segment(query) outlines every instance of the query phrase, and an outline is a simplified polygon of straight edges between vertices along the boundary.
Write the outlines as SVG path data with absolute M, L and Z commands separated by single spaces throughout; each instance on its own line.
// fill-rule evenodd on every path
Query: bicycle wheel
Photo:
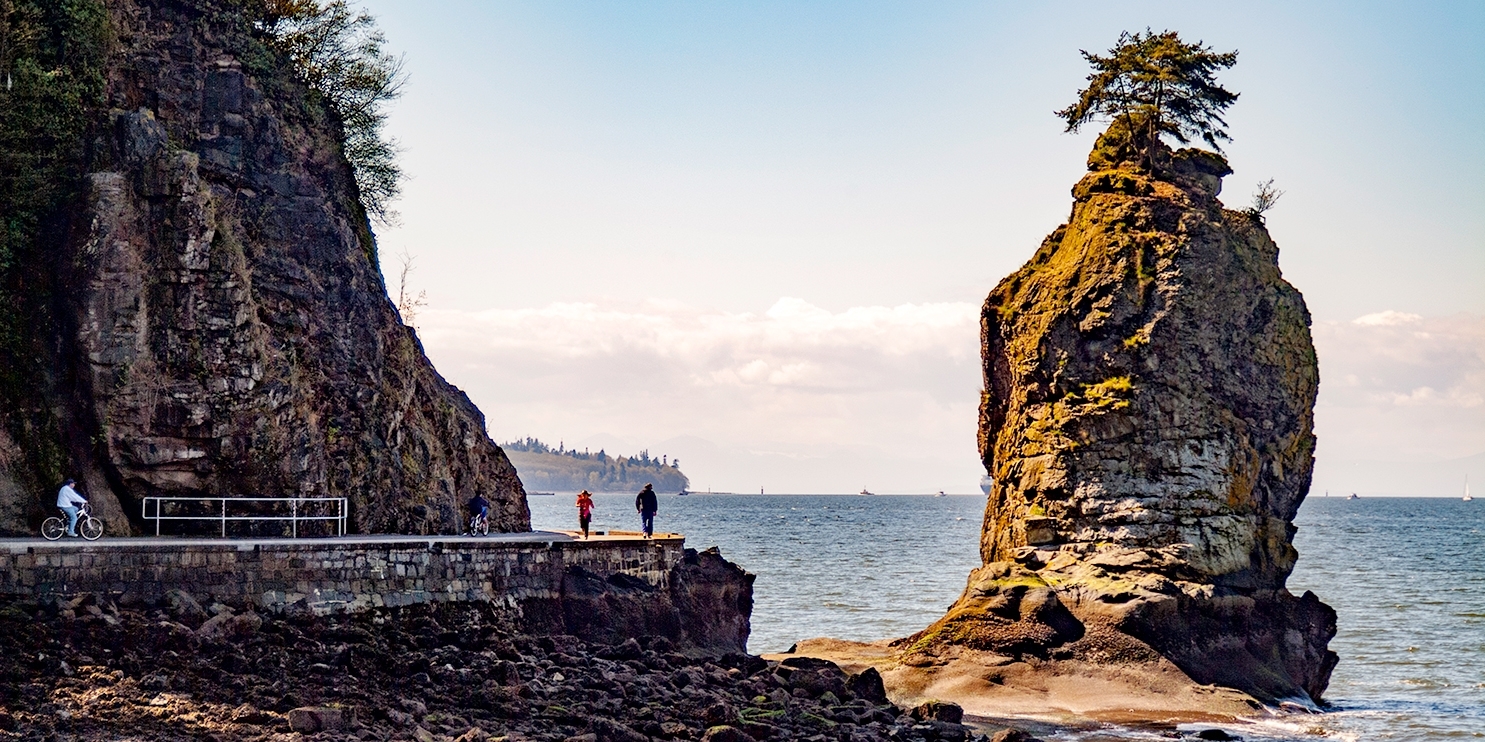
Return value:
M 92 541 L 96 540 L 102 536 L 104 529 L 104 525 L 102 521 L 96 518 L 89 516 L 83 521 L 79 522 L 78 527 L 79 533 L 85 540 Z
M 480 519 L 475 528 L 475 534 L 482 536 L 488 535 L 489 530 L 488 519 Z
M 65 525 L 62 519 L 58 517 L 51 517 L 44 520 L 41 529 L 41 535 L 46 539 L 52 541 L 57 540 L 63 536 L 65 532 Z

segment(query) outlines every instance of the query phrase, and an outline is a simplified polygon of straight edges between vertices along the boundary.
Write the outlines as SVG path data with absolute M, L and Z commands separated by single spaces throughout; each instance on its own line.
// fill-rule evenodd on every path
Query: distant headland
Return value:
M 603 448 L 598 451 L 567 449 L 563 443 L 553 447 L 535 438 L 529 437 L 501 444 L 528 489 L 542 491 L 575 491 L 584 489 L 594 492 L 633 492 L 650 482 L 657 491 L 673 493 L 690 490 L 689 478 L 679 470 L 679 460 L 665 455 L 651 457 L 647 449 L 633 456 L 610 456 Z

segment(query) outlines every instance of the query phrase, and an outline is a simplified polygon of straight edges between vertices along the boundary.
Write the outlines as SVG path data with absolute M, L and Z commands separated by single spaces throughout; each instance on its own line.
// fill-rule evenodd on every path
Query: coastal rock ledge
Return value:
M 1192 697 L 1156 707 L 1238 708 L 1231 701 L 1318 703 L 1338 657 L 1326 647 L 1336 630 L 1336 614 L 1310 592 L 1296 598 L 1284 585 L 1296 561 L 1293 520 L 1310 484 L 1314 450 L 1313 411 L 1319 378 L 1304 300 L 1277 269 L 1278 250 L 1258 213 L 1225 209 L 1217 198 L 1228 163 L 1212 152 L 1158 148 L 1155 168 L 1137 165 L 1133 153 L 1106 132 L 1089 158 L 1089 173 L 1075 187 L 1070 221 L 1052 232 L 1029 262 L 994 288 L 982 311 L 985 384 L 978 434 L 984 463 L 993 480 L 980 543 L 983 562 L 947 615 L 919 634 L 871 648 L 821 640 L 803 643 L 799 651 L 878 665 L 897 695 L 941 695 L 974 706 L 974 694 L 1005 699 L 1031 687 L 1072 709 L 1104 689 L 1131 684 Z M 1049 677 L 1082 678 L 1059 691 Z M 1015 710 L 992 702 L 986 712 Z

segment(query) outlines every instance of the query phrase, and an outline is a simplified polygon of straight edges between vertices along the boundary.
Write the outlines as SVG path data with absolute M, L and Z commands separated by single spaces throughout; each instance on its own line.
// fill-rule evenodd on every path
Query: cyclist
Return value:
M 78 506 L 89 502 L 73 488 L 76 480 L 68 478 L 59 489 L 56 506 L 68 516 L 69 520 L 66 535 L 70 537 L 77 537 L 76 527 L 79 516 Z
M 482 495 L 476 494 L 473 498 L 468 501 L 467 506 L 471 514 L 471 533 L 473 533 L 475 524 L 479 520 L 484 520 L 488 518 L 489 503 Z

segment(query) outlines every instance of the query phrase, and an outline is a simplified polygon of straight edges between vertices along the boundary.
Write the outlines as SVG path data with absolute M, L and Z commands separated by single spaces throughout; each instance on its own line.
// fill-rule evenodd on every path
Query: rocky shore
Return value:
M 0 739 L 45 740 L 460 740 L 580 740 L 584 742 L 663 740 L 841 740 L 954 741 L 1031 739 L 1017 730 L 968 728 L 952 704 L 928 704 L 908 712 L 889 703 L 876 670 L 848 674 L 832 663 L 800 657 L 771 661 L 740 653 L 717 655 L 661 637 L 628 638 L 608 645 L 565 635 L 533 635 L 521 632 L 518 611 L 488 604 L 423 606 L 323 617 L 305 614 L 261 615 L 241 606 L 202 603 L 177 591 L 159 605 L 139 605 L 82 595 L 67 601 L 6 603 L 0 610 Z

